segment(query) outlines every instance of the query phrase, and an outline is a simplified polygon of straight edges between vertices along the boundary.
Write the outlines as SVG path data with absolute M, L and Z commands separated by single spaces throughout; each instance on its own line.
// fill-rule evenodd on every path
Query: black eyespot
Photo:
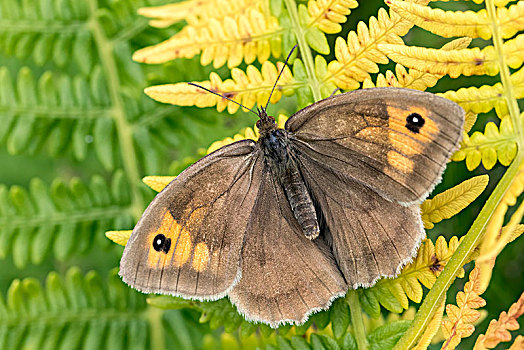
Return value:
M 171 243 L 171 239 L 166 239 L 166 237 L 162 234 L 158 234 L 154 239 L 152 244 L 154 249 L 158 252 L 162 251 L 167 254 L 169 251 Z
M 412 132 L 415 133 L 419 133 L 420 130 L 425 123 L 424 119 L 420 114 L 416 113 L 412 113 L 406 117 L 406 128 Z

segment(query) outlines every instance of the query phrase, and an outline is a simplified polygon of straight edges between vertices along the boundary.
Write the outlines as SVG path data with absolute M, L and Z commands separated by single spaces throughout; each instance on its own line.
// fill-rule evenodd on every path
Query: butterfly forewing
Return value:
M 157 195 L 135 227 L 125 249 L 120 268 L 120 274 L 125 282 L 142 291 L 177 295 L 203 299 L 214 299 L 224 296 L 232 286 L 240 277 L 240 254 L 248 220 L 258 193 L 263 161 L 255 150 L 255 142 L 244 140 L 224 147 L 200 160 L 182 173 Z
M 414 90 L 394 88 L 377 88 L 356 91 L 339 95 L 326 99 L 307 107 L 293 115 L 286 123 L 286 129 L 293 133 L 296 150 L 307 156 L 320 161 L 336 173 L 350 177 L 370 187 L 387 198 L 407 204 L 422 201 L 439 180 L 448 159 L 458 146 L 464 120 L 464 111 L 455 103 L 435 95 Z

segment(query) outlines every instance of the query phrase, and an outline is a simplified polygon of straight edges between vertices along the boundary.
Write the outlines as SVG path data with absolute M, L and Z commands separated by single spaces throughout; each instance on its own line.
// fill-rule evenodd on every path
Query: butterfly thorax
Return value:
M 289 138 L 289 131 L 282 129 L 276 128 L 269 132 L 261 132 L 259 143 L 263 151 L 266 165 L 283 189 L 293 213 L 299 224 L 305 236 L 310 239 L 314 239 L 318 236 L 320 231 L 315 208 L 311 196 L 300 172 L 294 152 L 290 145 Z

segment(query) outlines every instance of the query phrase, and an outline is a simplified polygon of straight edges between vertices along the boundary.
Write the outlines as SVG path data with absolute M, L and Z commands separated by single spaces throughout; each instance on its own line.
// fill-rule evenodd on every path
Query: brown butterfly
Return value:
M 411 260 L 425 234 L 420 215 L 419 205 L 439 181 L 450 156 L 457 148 L 462 135 L 464 112 L 457 104 L 429 93 L 399 88 L 374 88 L 340 94 L 314 103 L 291 116 L 282 130 L 264 108 L 259 109 L 257 125 L 260 135 L 258 141 L 244 140 L 227 145 L 201 159 L 185 170 L 155 197 L 134 229 L 125 249 L 120 266 L 123 281 L 142 292 L 168 294 L 199 300 L 215 300 L 227 295 L 246 319 L 266 323 L 273 327 L 283 323 L 302 324 L 312 312 L 328 308 L 334 299 L 345 294 L 349 288 L 370 287 L 380 278 L 396 276 L 402 267 Z

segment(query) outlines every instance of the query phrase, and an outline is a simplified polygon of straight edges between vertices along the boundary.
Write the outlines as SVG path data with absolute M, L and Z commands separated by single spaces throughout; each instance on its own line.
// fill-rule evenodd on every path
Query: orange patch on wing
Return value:
M 413 155 L 422 153 L 425 145 L 431 143 L 439 132 L 439 128 L 435 122 L 429 118 L 429 110 L 422 107 L 411 107 L 407 109 L 391 106 L 387 106 L 387 110 L 389 118 L 389 139 L 393 147 L 398 151 L 406 155 Z M 406 118 L 413 113 L 418 113 L 424 120 L 424 124 L 417 133 L 410 131 L 406 126 Z
M 177 241 L 173 242 L 175 251 L 174 252 L 174 256 L 173 260 L 176 266 L 180 266 L 184 265 L 189 258 L 191 253 L 192 245 L 192 241 L 190 233 L 187 229 L 183 228 L 181 231 Z
M 199 272 L 205 270 L 208 264 L 209 260 L 209 250 L 206 243 L 202 242 L 200 242 L 195 246 L 192 264 L 193 269 Z
M 389 151 L 387 154 L 387 160 L 389 165 L 396 169 L 405 174 L 411 173 L 412 172 L 414 168 L 414 164 L 412 160 L 401 154 L 395 151 Z
M 154 231 L 150 232 L 147 241 L 148 247 L 145 249 L 149 249 L 148 262 L 148 266 L 151 268 L 159 268 L 163 267 L 166 263 L 170 261 L 173 254 L 174 245 L 179 235 L 181 227 L 168 210 L 166 210 L 161 222 L 160 226 Z M 166 240 L 170 239 L 171 244 L 168 252 L 166 253 L 163 251 L 156 251 L 153 247 L 153 242 L 158 234 L 163 234 Z

